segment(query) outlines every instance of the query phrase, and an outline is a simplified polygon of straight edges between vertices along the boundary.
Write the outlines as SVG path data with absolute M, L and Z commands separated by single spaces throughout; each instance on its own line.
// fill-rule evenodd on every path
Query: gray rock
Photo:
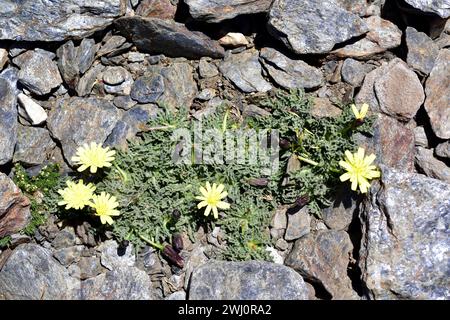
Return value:
M 140 103 L 155 103 L 161 96 L 164 92 L 165 88 L 164 79 L 160 74 L 156 74 L 152 76 L 145 76 L 139 77 L 134 83 L 130 95 L 132 99 Z
M 368 8 L 368 5 L 366 0 L 335 0 L 341 7 L 348 11 L 356 14 L 360 16 L 365 16 L 367 12 Z
M 0 71 L 2 70 L 5 65 L 8 61 L 8 51 L 5 49 L 4 48 L 0 48 Z
M 186 0 L 185 2 L 189 7 L 189 12 L 194 19 L 217 23 L 224 20 L 230 19 L 243 14 L 253 14 L 263 12 L 268 12 L 268 11 L 273 0 L 261 0 L 257 1 L 251 0 Z
M 183 24 L 168 20 L 164 20 L 156 18 L 144 18 L 136 16 L 121 18 L 115 21 L 116 28 L 126 36 L 130 38 L 140 51 L 152 54 L 164 54 L 171 57 L 185 57 L 191 59 L 195 59 L 207 56 L 215 58 L 222 58 L 224 55 L 224 50 L 217 42 L 212 40 L 202 33 L 188 30 Z
M 167 297 L 166 296 L 165 300 L 186 300 L 186 292 L 184 291 L 178 291 L 171 294 Z
M 444 158 L 450 158 L 450 141 L 446 141 L 446 142 L 440 144 L 435 148 L 435 152 L 437 156 Z
M 177 1 L 165 0 L 141 0 L 138 6 L 135 11 L 137 15 L 145 17 L 154 17 L 162 19 L 174 20 L 176 15 L 177 7 Z
M 374 65 L 365 64 L 351 58 L 349 58 L 344 61 L 341 71 L 341 74 L 344 81 L 355 87 L 359 87 L 362 83 L 367 73 L 368 73 L 376 68 Z
M 16 148 L 14 153 L 13 162 L 19 162 L 25 165 L 30 165 L 28 166 L 43 164 L 49 158 L 52 151 L 56 146 L 56 145 L 51 138 L 49 133 L 46 129 L 23 126 L 19 126 Z
M 108 240 L 103 243 L 97 248 L 101 255 L 101 264 L 109 270 L 113 270 L 122 267 L 129 267 L 134 266 L 136 260 L 135 256 L 133 252 L 133 245 L 131 244 L 124 248 L 120 248 L 117 242 L 113 240 Z
M 264 66 L 270 75 L 277 84 L 287 89 L 293 89 L 297 88 L 304 89 L 311 89 L 319 87 L 324 83 L 324 78 L 322 72 L 316 68 L 310 66 L 302 60 L 295 60 L 291 59 L 274 49 L 270 48 L 262 48 L 260 54 Z
M 415 161 L 417 166 L 429 177 L 441 180 L 445 182 L 450 183 L 450 168 L 443 162 L 439 160 L 434 157 L 434 153 L 432 149 L 426 149 L 421 147 L 417 147 L 416 152 Z
M 219 68 L 222 74 L 244 92 L 248 93 L 253 92 L 267 92 L 273 87 L 262 76 L 262 68 L 258 58 L 258 51 L 246 51 L 241 53 L 229 56 L 220 64 Z
M 82 280 L 93 278 L 99 275 L 105 270 L 100 263 L 100 259 L 94 256 L 88 257 L 81 257 L 79 262 L 75 266 L 71 266 L 70 271 L 72 276 Z
M 314 98 L 313 101 L 313 105 L 311 109 L 311 113 L 314 117 L 318 118 L 331 117 L 337 117 L 342 114 L 342 109 L 341 109 L 334 104 L 330 99 L 326 98 Z
M 85 247 L 80 245 L 69 247 L 55 250 L 53 254 L 54 258 L 59 261 L 62 265 L 67 267 L 73 263 L 77 263 L 80 259 L 83 251 Z
M 450 109 L 449 105 L 450 97 L 450 49 L 442 49 L 439 54 L 433 69 L 432 70 L 429 77 L 426 82 L 425 89 L 426 96 L 425 107 L 428 114 L 433 131 L 439 138 L 446 139 L 450 139 Z
M 216 90 L 215 90 L 211 88 L 206 88 L 199 92 L 196 98 L 202 101 L 206 101 L 210 100 L 216 96 Z
M 22 93 L 21 93 L 17 96 L 20 107 L 24 109 L 23 110 L 26 116 L 26 119 L 33 125 L 39 125 L 44 123 L 48 117 L 46 111 L 37 103 L 32 99 Z
M 406 32 L 406 42 L 408 49 L 407 59 L 407 63 L 415 70 L 427 75 L 431 72 L 438 55 L 439 51 L 439 47 L 434 43 L 432 39 L 428 37 L 425 33 L 419 32 L 415 29 L 411 27 L 407 27 Z
M 270 226 L 275 229 L 286 229 L 287 227 L 287 213 L 286 215 L 287 208 L 283 207 L 279 208 L 278 208 L 273 215 L 270 224 Z
M 19 80 L 28 90 L 38 95 L 44 95 L 50 93 L 53 89 L 57 87 L 62 83 L 62 79 L 58 69 L 57 65 L 48 55 L 36 50 L 32 51 L 28 51 L 13 59 L 13 62 L 20 67 Z
M 385 74 L 381 75 L 375 82 L 374 86 L 376 95 L 380 106 L 381 111 L 400 120 L 408 121 L 415 116 L 418 110 L 425 100 L 425 96 L 421 82 L 415 73 L 409 69 L 407 65 L 399 59 L 396 59 L 389 63 Z
M 22 194 L 20 190 L 9 177 L 0 172 L 0 238 L 13 234 L 23 229 L 29 222 L 31 217 L 30 208 L 30 201 Z
M 339 57 L 351 57 L 361 59 L 367 59 L 377 54 L 380 54 L 390 49 L 396 48 L 401 44 L 402 34 L 401 30 L 394 24 L 377 16 L 373 16 L 363 19 L 370 31 L 365 35 L 365 37 L 355 42 L 333 51 L 333 53 Z
M 282 265 L 266 262 L 259 261 L 235 262 L 213 261 L 206 264 L 195 270 L 191 279 L 191 283 L 188 296 L 190 300 L 208 300 L 212 299 L 221 300 L 308 300 L 308 290 L 306 285 L 301 276 L 293 270 Z
M 65 227 L 64 229 L 58 232 L 52 242 L 52 246 L 56 249 L 71 247 L 75 245 L 81 244 L 80 240 L 76 237 L 75 231 L 73 227 Z
M 208 78 L 217 76 L 219 73 L 219 72 L 216 66 L 208 61 L 207 58 L 201 58 L 199 62 L 199 66 L 198 69 L 200 77 L 204 78 Z
M 0 39 L 6 39 L 20 41 L 61 41 L 71 38 L 83 38 L 92 34 L 96 31 L 103 29 L 112 23 L 113 19 L 125 13 L 125 1 L 121 0 L 86 0 L 82 2 L 71 0 L 54 0 L 50 3 L 46 1 L 38 0 L 11 1 L 3 0 L 1 5 L 0 14 L 0 25 L 2 25 L 0 32 Z
M 81 287 L 81 300 L 155 300 L 157 296 L 156 292 L 151 286 L 151 282 L 149 277 L 145 272 L 134 267 L 123 268 L 123 267 L 99 275 L 93 278 L 83 281 Z
M 70 88 L 75 89 L 78 83 L 80 76 L 84 74 L 92 65 L 94 61 L 97 48 L 94 40 L 85 38 L 82 41 L 78 47 L 75 47 L 73 41 L 69 41 L 64 44 L 57 50 L 58 62 L 58 67 L 65 82 Z
M 17 119 L 18 115 L 17 108 L 17 99 L 15 91 L 16 88 L 10 85 L 9 81 L 0 76 L 0 132 L 2 133 L 0 136 L 0 165 L 6 164 L 12 159 L 15 145 L 17 140 L 17 136 L 18 124 Z
M 124 68 L 119 66 L 115 67 L 107 67 L 103 72 L 103 79 L 105 92 L 112 94 L 121 95 L 126 95 L 124 96 L 130 95 L 131 91 L 134 81 L 132 77 L 131 73 Z
M 47 125 L 53 137 L 60 141 L 65 158 L 69 164 L 73 164 L 71 158 L 75 155 L 77 148 L 81 146 L 85 143 L 95 142 L 101 144 L 103 144 L 108 136 L 112 131 L 119 119 L 119 111 L 109 101 L 96 98 L 87 98 L 74 97 L 58 99 L 53 106 L 48 119 Z
M 0 299 L 17 300 L 59 300 L 72 299 L 74 296 L 74 290 L 77 282 L 69 276 L 68 271 L 53 258 L 51 251 L 35 244 L 24 244 L 17 247 L 6 262 L 0 272 Z
M 313 282 L 321 283 L 326 290 L 330 293 L 333 299 L 351 299 L 356 298 L 356 293 L 353 292 L 350 279 L 347 275 L 347 268 L 349 261 L 349 256 L 353 249 L 353 246 L 347 233 L 343 231 L 328 230 L 330 231 L 321 231 L 314 235 L 310 234 L 296 241 L 291 252 L 285 260 L 285 264 L 295 269 L 305 278 Z
M 291 212 L 288 209 L 287 221 L 288 219 L 286 231 L 284 237 L 285 241 L 290 241 L 295 240 L 304 236 L 310 233 L 310 226 L 311 218 L 308 211 L 308 209 L 306 206 L 301 209 L 295 212 Z
M 86 96 L 90 94 L 95 84 L 101 77 L 101 73 L 104 69 L 105 67 L 100 63 L 96 63 L 98 64 L 95 64 L 81 77 L 76 86 L 76 91 L 79 96 Z
M 363 34 L 368 31 L 366 24 L 358 16 L 343 9 L 336 2 L 328 0 L 275 0 L 270 8 L 268 25 L 270 33 L 275 37 L 280 39 L 289 48 L 298 54 L 319 53 L 325 53 L 331 51 L 335 45 L 346 41 L 352 38 Z
M 347 186 L 342 186 L 338 188 L 336 193 L 336 197 L 333 203 L 330 207 L 325 208 L 322 212 L 322 216 L 325 223 L 329 228 L 336 230 L 347 230 L 352 221 L 354 216 L 359 208 L 360 200 L 356 193 L 349 192 Z
M 419 126 L 415 128 L 414 129 L 415 146 L 419 146 L 421 147 L 428 148 L 429 144 L 427 136 L 425 130 L 423 126 Z
M 180 62 L 179 63 L 175 63 L 167 67 L 156 66 L 152 66 L 148 69 L 149 71 L 145 75 L 150 75 L 159 74 L 163 77 L 165 90 L 164 92 L 157 100 L 158 105 L 174 110 L 181 108 L 185 108 L 189 109 L 193 101 L 197 95 L 197 84 L 194 79 L 193 74 L 194 70 L 187 62 Z
M 114 98 L 113 103 L 116 107 L 124 110 L 128 110 L 134 107 L 137 103 L 137 102 L 130 98 L 132 97 L 129 96 L 118 96 Z
M 424 12 L 427 12 L 434 13 L 438 15 L 442 18 L 446 18 L 450 17 L 450 3 L 446 0 L 435 0 L 431 1 L 427 0 L 405 0 L 407 3 L 416 8 Z
M 446 299 L 450 296 L 448 275 L 450 271 L 448 261 L 448 249 L 450 245 L 448 234 L 448 230 L 450 207 L 450 185 L 418 174 L 404 173 L 382 166 L 382 187 L 371 188 L 370 195 L 360 216 L 363 227 L 363 238 L 361 244 L 359 264 L 362 272 L 362 279 L 367 287 L 369 295 L 376 299 Z

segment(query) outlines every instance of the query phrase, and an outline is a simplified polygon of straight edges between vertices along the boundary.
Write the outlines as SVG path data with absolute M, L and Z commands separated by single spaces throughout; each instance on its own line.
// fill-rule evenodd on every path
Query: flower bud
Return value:
M 172 237 L 172 247 L 176 250 L 174 251 L 180 252 L 182 251 L 184 247 L 183 240 L 181 234 L 177 233 L 175 233 Z
M 175 265 L 180 268 L 183 268 L 184 266 L 184 261 L 182 257 L 178 254 L 172 246 L 168 245 L 166 245 L 163 250 L 162 252 L 163 256 L 169 260 L 169 261 Z

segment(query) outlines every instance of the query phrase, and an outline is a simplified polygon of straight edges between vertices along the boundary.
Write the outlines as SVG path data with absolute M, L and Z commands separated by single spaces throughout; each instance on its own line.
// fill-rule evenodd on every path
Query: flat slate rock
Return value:
M 50 156 L 51 151 L 57 146 L 50 137 L 50 133 L 45 128 L 22 126 L 20 125 L 18 129 L 18 135 L 16 147 L 13 158 L 13 162 L 19 162 L 28 166 L 43 164 Z
M 211 261 L 195 269 L 192 275 L 190 284 L 189 295 L 189 300 L 302 300 L 306 300 L 309 296 L 308 288 L 302 277 L 293 270 L 285 266 L 267 262 L 258 261 L 238 262 Z
M 326 53 L 332 50 L 335 45 L 346 41 L 354 37 L 360 36 L 368 31 L 366 23 L 358 16 L 340 7 L 335 1 L 327 0 L 275 0 L 270 10 L 268 23 L 269 31 L 274 37 L 280 39 L 285 45 L 296 53 L 300 54 L 321 53 Z
M 17 120 L 18 115 L 17 106 L 17 97 L 15 91 L 16 88 L 11 86 L 10 82 L 0 76 L 0 151 L 0 165 L 6 164 L 8 162 L 12 159 L 15 145 L 17 140 L 18 121 Z
M 92 34 L 97 31 L 105 28 L 112 23 L 114 19 L 124 14 L 126 7 L 126 0 L 85 0 L 81 2 L 76 0 L 54 0 L 50 1 L 40 0 L 24 0 L 18 1 L 0 0 L 0 40 L 31 41 L 62 41 L 71 38 L 83 38 Z
M 140 51 L 152 54 L 163 54 L 170 57 L 183 57 L 191 59 L 198 59 L 205 56 L 216 58 L 222 58 L 224 55 L 224 49 L 215 41 L 211 39 L 201 32 L 190 31 L 183 24 L 173 21 L 154 18 L 146 18 L 136 16 L 132 17 L 123 17 L 115 21 L 116 27 L 122 34 L 131 39 Z
M 423 32 L 419 32 L 415 29 L 411 27 L 407 27 L 406 32 L 406 43 L 408 48 L 407 59 L 407 63 L 415 70 L 420 72 L 425 75 L 429 74 L 433 68 L 436 60 L 439 53 L 439 48 L 437 44 Z
M 322 72 L 318 69 L 309 65 L 304 61 L 297 59 L 292 59 L 272 48 L 262 48 L 260 54 L 262 62 L 265 68 L 277 84 L 287 89 L 293 89 L 297 88 L 302 89 L 311 89 L 319 87 L 325 82 Z
M 273 0 L 230 0 L 186 0 L 184 1 L 189 7 L 189 12 L 194 19 L 210 22 L 218 22 L 236 17 L 236 16 L 244 14 L 254 14 L 268 11 Z

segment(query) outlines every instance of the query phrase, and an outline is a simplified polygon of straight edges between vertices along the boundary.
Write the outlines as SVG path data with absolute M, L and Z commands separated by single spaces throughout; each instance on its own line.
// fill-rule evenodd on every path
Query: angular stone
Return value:
M 207 61 L 207 58 L 201 58 L 199 62 L 199 68 L 198 66 L 199 73 L 202 78 L 208 78 L 217 76 L 219 73 L 219 72 L 216 66 L 213 64 Z
M 327 98 L 314 98 L 312 107 L 311 112 L 312 115 L 317 118 L 332 117 L 338 117 L 341 113 L 342 115 L 342 109 L 341 109 L 336 106 Z
M 144 76 L 140 77 L 135 81 L 131 90 L 130 97 L 134 100 L 140 103 L 153 103 L 157 101 L 161 96 L 164 92 L 165 88 L 164 79 L 161 75 L 157 74 L 153 76 Z
M 264 66 L 267 70 L 269 74 L 277 84 L 287 89 L 293 89 L 297 88 L 302 89 L 311 89 L 319 87 L 325 82 L 322 72 L 318 69 L 310 66 L 302 60 L 293 60 L 274 49 L 270 48 L 262 48 L 260 54 Z
M 326 290 L 330 293 L 333 299 L 348 299 L 355 298 L 355 294 L 352 290 L 350 278 L 347 275 L 347 268 L 349 261 L 349 256 L 353 249 L 353 246 L 347 233 L 343 231 L 337 231 L 332 230 L 328 231 L 321 231 L 314 235 L 311 234 L 301 238 L 295 242 L 294 247 L 286 259 L 285 264 L 295 269 L 305 278 L 313 282 L 321 283 Z
M 260 1 L 249 0 L 185 0 L 185 2 L 189 7 L 189 12 L 194 19 L 215 23 L 225 20 L 230 19 L 243 14 L 253 14 L 268 11 L 273 0 L 258 0 Z
M 105 67 L 100 63 L 96 63 L 98 64 L 95 64 L 82 76 L 78 82 L 76 87 L 76 91 L 79 96 L 86 96 L 90 94 L 92 90 L 92 89 L 99 78 L 101 78 L 101 73 L 104 69 Z
M 70 247 L 75 245 L 80 244 L 80 240 L 76 237 L 75 231 L 73 227 L 66 227 L 63 229 L 56 233 L 55 237 L 52 242 L 52 246 L 56 249 L 58 249 Z
M 172 57 L 185 57 L 191 59 L 197 59 L 206 56 L 217 58 L 222 58 L 224 55 L 224 50 L 217 42 L 212 40 L 202 33 L 188 30 L 184 25 L 173 21 L 154 18 L 144 18 L 135 16 L 121 18 L 115 21 L 116 28 L 126 36 L 131 39 L 140 51 L 152 54 L 162 54 Z
M 62 265 L 67 267 L 68 266 L 79 261 L 81 257 L 81 255 L 85 247 L 80 245 L 76 246 L 74 246 L 66 248 L 62 248 L 54 251 L 53 255 L 54 255 L 55 259 L 59 261 Z
M 267 92 L 273 87 L 262 76 L 262 68 L 258 58 L 258 52 L 254 51 L 246 51 L 241 53 L 228 56 L 220 65 L 219 68 L 222 74 L 244 92 L 248 93 L 253 92 Z
M 116 107 L 121 109 L 128 110 L 135 106 L 138 103 L 132 99 L 131 98 L 130 96 L 119 96 L 114 98 L 113 102 Z
M 142 0 L 139 4 L 135 11 L 137 15 L 144 17 L 151 17 L 163 19 L 174 20 L 176 15 L 177 7 L 172 4 L 170 0 Z
M 133 245 L 129 245 L 125 248 L 120 248 L 117 242 L 113 240 L 108 240 L 103 243 L 97 248 L 101 255 L 101 264 L 109 270 L 113 270 L 122 267 L 129 267 L 134 266 L 136 260 L 135 256 L 133 252 Z
M 113 129 L 119 118 L 119 111 L 109 101 L 96 98 L 87 98 L 73 97 L 71 98 L 63 98 L 56 101 L 50 113 L 47 123 L 48 128 L 54 138 L 58 139 L 61 143 L 65 159 L 72 165 L 73 163 L 71 159 L 75 154 L 77 149 L 85 143 L 96 142 L 102 145 Z
M 415 73 L 409 69 L 407 65 L 403 62 L 398 62 L 394 61 L 394 63 L 391 62 L 387 68 L 387 72 L 375 81 L 374 87 L 380 106 L 381 111 L 392 116 L 404 121 L 408 121 L 415 116 L 418 110 L 425 100 L 425 95 L 420 81 Z
M 47 55 L 36 50 L 34 51 L 28 51 L 15 58 L 13 62 L 20 67 L 19 80 L 27 89 L 38 95 L 44 95 L 50 93 L 53 89 L 57 87 L 63 82 L 56 63 Z
M 356 213 L 360 203 L 360 200 L 357 194 L 348 192 L 348 188 L 343 185 L 337 189 L 335 200 L 336 199 L 330 207 L 323 209 L 322 214 L 323 219 L 326 225 L 330 228 L 334 230 L 347 230 L 352 221 L 355 214 Z
M 415 160 L 416 164 L 428 177 L 437 179 L 441 180 L 450 184 L 450 168 L 443 162 L 435 158 L 433 150 L 420 147 L 416 147 L 416 153 Z
M 407 27 L 406 32 L 406 43 L 408 48 L 407 61 L 408 65 L 412 67 L 413 69 L 422 73 L 428 75 L 432 70 L 436 60 L 439 53 L 439 48 L 424 32 L 419 32 L 415 29 L 411 27 Z
M 230 32 L 218 40 L 219 44 L 220 44 L 225 47 L 235 48 L 249 45 L 249 43 L 246 37 L 241 33 L 234 32 Z
M 450 158 L 450 141 L 446 141 L 446 142 L 440 144 L 435 148 L 435 152 L 437 156 L 444 158 Z
M 51 152 L 56 146 L 56 145 L 51 138 L 48 130 L 41 128 L 37 128 L 25 126 L 18 126 L 18 133 L 17 142 L 13 158 L 13 162 L 19 162 L 25 165 L 29 165 L 30 166 L 42 164 L 49 159 Z
M 325 53 L 331 51 L 335 45 L 346 41 L 354 37 L 359 36 L 368 31 L 367 27 L 363 20 L 356 15 L 349 12 L 340 7 L 336 2 L 327 0 L 275 0 L 272 5 L 269 14 L 269 22 L 268 20 L 269 31 L 275 38 L 279 38 L 286 46 L 298 54 L 319 53 Z
M 448 274 L 449 274 L 448 251 L 450 244 L 447 227 L 450 222 L 450 185 L 440 181 L 418 174 L 404 173 L 382 166 L 382 186 L 373 186 L 360 217 L 363 228 L 363 237 L 361 243 L 359 266 L 362 272 L 362 279 L 367 287 L 369 297 L 382 300 L 389 299 L 447 299 L 450 294 Z
M 195 270 L 191 278 L 190 287 L 188 296 L 190 300 L 207 300 L 211 299 L 220 300 L 308 300 L 308 290 L 306 285 L 301 276 L 291 269 L 285 266 L 272 263 L 259 261 L 237 262 L 213 261 L 205 264 Z
M 439 54 L 434 66 L 426 82 L 425 89 L 426 95 L 425 108 L 428 114 L 433 131 L 439 138 L 446 139 L 450 139 L 450 76 L 449 78 L 450 70 L 450 49 L 442 49 Z
M 30 210 L 30 202 L 28 198 L 23 195 L 18 187 L 4 174 L 0 172 L 0 238 L 13 234 L 23 229 L 28 223 L 31 217 Z
M 6 49 L 2 48 L 0 48 L 0 72 L 8 61 L 8 51 Z
M 428 148 L 429 144 L 428 140 L 427 135 L 423 126 L 419 126 L 415 128 L 414 129 L 415 146 L 420 146 L 426 148 Z
M 83 281 L 81 285 L 81 292 L 80 296 L 82 300 L 155 300 L 157 295 L 154 289 L 152 288 L 150 278 L 145 272 L 134 267 L 123 268 L 123 267 L 99 275 L 93 278 Z
M 121 95 L 130 95 L 131 91 L 134 81 L 130 72 L 122 67 L 119 66 L 115 67 L 107 67 L 103 72 L 103 79 L 105 92 L 112 94 Z
M 0 30 L 0 39 L 8 39 L 18 41 L 62 41 L 71 38 L 83 38 L 90 35 L 99 30 L 103 29 L 112 23 L 113 19 L 125 14 L 125 0 L 86 0 L 81 2 L 74 0 L 52 0 L 50 3 L 42 0 L 24 0 L 22 1 L 2 1 L 0 8 L 0 24 L 2 27 Z
M 365 64 L 351 58 L 349 58 L 344 61 L 341 71 L 341 74 L 344 81 L 355 87 L 360 87 L 367 73 L 375 69 L 375 66 L 367 64 Z
M 126 38 L 122 36 L 118 35 L 112 35 L 108 34 L 104 39 L 104 42 L 100 49 L 98 50 L 97 55 L 99 57 L 112 54 L 121 48 L 125 46 L 126 46 Z
M 70 269 L 71 275 L 82 280 L 93 278 L 99 275 L 104 270 L 100 263 L 100 259 L 94 256 L 90 256 L 88 257 L 81 257 L 80 261 L 74 266 Z
M 308 211 L 307 207 L 304 207 L 296 212 L 291 212 L 291 210 L 288 210 L 288 216 L 287 214 L 288 221 L 286 231 L 284 237 L 285 241 L 290 241 L 295 240 L 304 236 L 310 233 L 310 226 L 311 218 Z
M 358 93 L 355 98 L 355 102 L 360 105 L 364 103 L 369 104 L 370 110 L 374 112 L 379 112 L 381 111 L 374 87 L 375 81 L 382 75 L 387 72 L 387 63 L 374 70 L 365 75 L 364 81 Z M 391 65 L 396 61 L 398 62 L 398 60 L 392 60 Z
M 450 17 L 450 2 L 449 4 L 447 0 L 435 0 L 431 1 L 427 0 L 405 0 L 407 3 L 416 8 L 424 12 L 428 12 L 437 14 L 438 15 L 442 18 L 446 18 Z
M 361 59 L 366 59 L 386 51 L 397 47 L 401 44 L 402 34 L 401 30 L 394 24 L 377 16 L 372 16 L 364 19 L 364 21 L 367 24 L 369 31 L 364 38 L 354 43 L 347 45 L 341 48 L 332 52 L 339 57 L 351 57 Z
M 196 83 L 193 76 L 194 70 L 188 63 L 182 62 L 178 63 L 175 63 L 167 67 L 153 66 L 148 69 L 148 75 L 159 74 L 163 77 L 165 90 L 163 94 L 157 99 L 157 103 L 163 107 L 167 107 L 173 110 L 176 110 L 180 108 L 185 108 L 189 109 L 198 92 Z M 147 76 L 147 73 L 143 75 Z
M 17 300 L 65 300 L 74 298 L 74 289 L 77 284 L 75 280 L 69 276 L 68 271 L 53 258 L 51 251 L 35 244 L 22 244 L 15 249 L 0 272 L 0 299 Z
M 20 93 L 17 97 L 20 105 L 24 110 L 27 116 L 27 120 L 29 120 L 32 125 L 39 125 L 43 123 L 47 120 L 47 114 L 45 110 L 37 103 L 32 99 L 22 93 Z
M 16 88 L 10 85 L 9 81 L 0 76 L 0 151 L 0 165 L 6 164 L 12 159 L 15 145 L 17 140 L 17 132 L 18 124 L 17 119 L 18 115 L 17 108 Z

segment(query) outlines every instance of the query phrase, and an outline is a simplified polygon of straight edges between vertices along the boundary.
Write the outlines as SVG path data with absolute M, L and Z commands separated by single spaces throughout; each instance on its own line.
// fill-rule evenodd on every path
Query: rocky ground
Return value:
M 446 299 L 450 298 L 449 239 L 450 205 L 450 6 L 449 0 L 259 0 L 119 0 L 53 1 L 50 9 L 43 0 L 0 0 L 0 237 L 11 236 L 11 244 L 0 252 L 0 299 Z M 374 138 L 361 138 L 360 144 L 376 153 L 383 179 L 373 184 L 368 198 L 362 202 L 342 191 L 333 205 L 323 211 L 323 220 L 312 217 L 302 211 L 288 216 L 282 207 L 274 213 L 270 228 L 277 263 L 211 261 L 207 254 L 210 247 L 218 245 L 219 229 L 207 234 L 199 230 L 194 243 L 185 238 L 184 269 L 173 267 L 150 247 L 136 253 L 132 244 L 125 245 L 112 239 L 100 241 L 87 222 L 71 226 L 53 216 L 31 237 L 18 233 L 29 221 L 30 202 L 11 180 L 15 162 L 35 173 L 48 163 L 59 163 L 65 171 L 71 170 L 71 158 L 83 143 L 92 141 L 123 149 L 162 105 L 173 110 L 184 106 L 194 115 L 224 103 L 244 108 L 251 105 L 251 97 L 277 88 L 306 90 L 314 99 L 314 113 L 318 116 L 332 116 L 341 113 L 340 106 L 351 102 L 368 103 L 377 117 Z

